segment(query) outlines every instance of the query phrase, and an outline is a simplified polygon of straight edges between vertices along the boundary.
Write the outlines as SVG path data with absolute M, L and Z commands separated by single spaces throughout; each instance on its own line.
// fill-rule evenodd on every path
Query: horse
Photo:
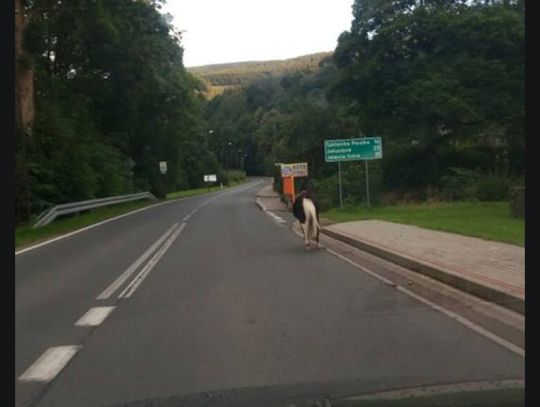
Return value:
M 313 195 L 303 189 L 297 196 L 293 204 L 292 210 L 294 217 L 298 219 L 304 236 L 304 243 L 307 250 L 310 246 L 310 238 L 314 240 L 317 244 L 317 248 L 322 248 L 319 239 L 320 229 L 319 216 L 316 201 Z

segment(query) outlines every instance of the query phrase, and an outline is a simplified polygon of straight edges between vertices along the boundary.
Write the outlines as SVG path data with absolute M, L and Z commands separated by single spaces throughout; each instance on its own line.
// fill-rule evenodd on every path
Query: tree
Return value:
M 202 139 L 200 100 L 196 93 L 201 84 L 184 69 L 180 34 L 171 27 L 169 18 L 159 13 L 160 1 L 103 0 L 37 1 L 23 3 L 25 22 L 18 13 L 18 39 L 23 38 L 18 46 L 20 61 L 28 57 L 33 77 L 35 112 L 33 120 L 26 119 L 24 109 L 18 109 L 21 123 L 32 123 L 32 137 L 17 137 L 17 174 L 18 178 L 17 205 L 19 219 L 28 219 L 29 215 L 57 203 L 125 193 L 137 190 L 151 190 L 163 196 L 165 190 L 200 185 L 199 176 L 187 160 L 185 152 Z M 172 170 L 165 178 L 159 173 L 158 162 L 166 160 Z M 28 205 L 27 213 L 22 214 L 23 201 Z M 212 162 L 212 157 L 203 156 L 202 162 Z M 18 101 L 24 93 L 19 85 Z
M 405 145 L 412 143 L 427 156 L 429 164 L 422 170 L 425 184 L 435 184 L 450 163 L 441 163 L 443 151 L 449 148 L 472 148 L 488 144 L 499 153 L 510 149 L 519 155 L 516 141 L 522 139 L 523 106 L 524 36 L 523 14 L 511 2 L 490 5 L 468 6 L 459 1 L 414 1 L 394 2 L 357 0 L 354 7 L 355 18 L 350 31 L 341 35 L 334 57 L 341 70 L 340 78 L 332 92 L 334 99 L 346 101 L 352 113 L 358 116 L 362 130 L 367 133 L 384 135 L 387 141 Z M 519 173 L 522 169 L 516 162 L 514 168 Z M 502 166 L 499 160 L 492 169 Z

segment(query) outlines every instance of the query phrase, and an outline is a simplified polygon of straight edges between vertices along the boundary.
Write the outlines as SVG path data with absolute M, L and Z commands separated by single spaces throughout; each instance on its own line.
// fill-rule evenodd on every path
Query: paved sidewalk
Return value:
M 257 192 L 257 201 L 258 205 L 262 205 L 265 210 L 277 212 L 288 212 L 286 204 L 280 200 L 280 197 L 278 193 L 274 191 L 272 182 L 267 184 Z
M 467 292 L 496 303 L 523 314 L 525 295 L 525 251 L 523 247 L 450 233 L 436 231 L 408 225 L 376 220 L 369 220 L 332 224 L 322 223 L 324 234 L 337 239 L 405 267 L 429 276 Z M 271 182 L 259 191 L 257 200 L 268 211 L 287 211 L 285 204 L 280 201 L 279 196 L 273 189 Z

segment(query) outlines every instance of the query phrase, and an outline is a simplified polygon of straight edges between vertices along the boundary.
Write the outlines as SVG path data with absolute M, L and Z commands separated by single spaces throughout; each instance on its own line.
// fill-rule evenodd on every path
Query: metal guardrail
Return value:
M 145 199 L 158 200 L 155 196 L 149 192 L 140 193 L 118 196 L 82 201 L 57 205 L 43 212 L 39 215 L 36 223 L 31 227 L 35 228 L 47 225 L 57 218 L 58 216 L 111 205 Z

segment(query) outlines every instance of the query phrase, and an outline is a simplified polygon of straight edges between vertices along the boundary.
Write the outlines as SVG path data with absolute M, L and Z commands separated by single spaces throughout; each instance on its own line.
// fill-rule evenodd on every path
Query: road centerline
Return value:
M 143 268 L 133 279 L 123 291 L 119 294 L 118 298 L 129 298 L 135 291 L 148 275 L 159 261 L 186 226 L 186 223 L 182 223 L 178 229 L 174 232 L 155 254 L 152 258 Z
M 174 230 L 178 225 L 178 223 L 175 223 L 151 246 L 127 269 L 108 287 L 101 293 L 95 298 L 98 300 L 103 300 L 107 299 L 116 291 L 120 288 L 120 287 L 136 270 L 162 243 Z

